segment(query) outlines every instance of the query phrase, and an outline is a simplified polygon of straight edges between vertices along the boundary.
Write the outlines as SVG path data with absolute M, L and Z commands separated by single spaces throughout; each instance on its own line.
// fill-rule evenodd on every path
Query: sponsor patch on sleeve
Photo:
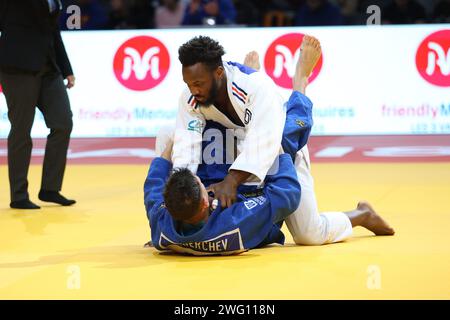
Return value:
M 188 124 L 187 130 L 196 132 L 201 133 L 202 133 L 203 127 L 202 121 L 201 121 L 197 119 L 193 119 L 195 120 L 191 120 Z

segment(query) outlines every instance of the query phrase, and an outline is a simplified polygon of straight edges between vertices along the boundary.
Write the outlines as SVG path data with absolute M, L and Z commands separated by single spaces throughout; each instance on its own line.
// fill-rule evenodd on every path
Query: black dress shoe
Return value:
M 61 195 L 59 192 L 55 191 L 51 191 L 41 190 L 38 196 L 41 201 L 49 202 L 53 202 L 59 204 L 63 206 L 69 206 L 76 203 L 76 201 L 74 200 L 68 199 Z
M 40 209 L 40 207 L 32 202 L 28 199 L 22 199 L 24 200 L 15 201 L 11 202 L 10 205 L 11 208 L 20 209 Z

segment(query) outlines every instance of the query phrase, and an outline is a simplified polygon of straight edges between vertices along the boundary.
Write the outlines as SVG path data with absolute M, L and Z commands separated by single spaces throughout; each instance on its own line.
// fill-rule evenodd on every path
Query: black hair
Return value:
M 211 70 L 213 70 L 222 65 L 222 57 L 225 53 L 223 47 L 216 41 L 206 36 L 199 36 L 193 38 L 181 46 L 178 51 L 179 55 L 179 59 L 183 67 L 191 66 L 197 63 L 203 63 L 207 65 Z
M 174 219 L 182 221 L 192 218 L 199 210 L 201 201 L 201 192 L 199 183 L 192 172 L 186 168 L 176 168 L 167 181 L 164 192 L 164 199 L 166 208 Z

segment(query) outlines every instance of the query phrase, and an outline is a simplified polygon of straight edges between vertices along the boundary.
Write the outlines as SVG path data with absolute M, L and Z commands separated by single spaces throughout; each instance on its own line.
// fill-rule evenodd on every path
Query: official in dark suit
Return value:
M 32 141 L 30 134 L 34 119 L 36 106 L 42 112 L 46 125 L 50 130 L 47 140 L 43 165 L 41 188 L 39 194 L 39 200 L 71 206 L 76 201 L 67 199 L 60 194 L 66 163 L 67 153 L 72 127 L 72 114 L 66 88 L 71 88 L 74 84 L 75 78 L 58 27 L 58 17 L 62 8 L 60 0 L 0 0 L 0 80 L 6 100 L 11 128 L 8 138 L 8 165 L 12 208 L 27 209 L 37 209 L 41 208 L 29 200 L 27 176 L 31 157 Z M 67 86 L 63 83 L 67 79 Z

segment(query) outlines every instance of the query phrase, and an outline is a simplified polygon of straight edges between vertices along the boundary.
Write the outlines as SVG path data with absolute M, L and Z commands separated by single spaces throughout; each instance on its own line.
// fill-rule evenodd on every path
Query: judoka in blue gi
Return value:
M 144 187 L 145 203 L 148 218 L 150 222 L 152 243 L 158 250 L 170 250 L 197 255 L 222 254 L 234 254 L 272 243 L 284 244 L 284 235 L 280 229 L 284 219 L 298 207 L 301 195 L 301 189 L 293 162 L 296 152 L 306 144 L 312 127 L 312 102 L 299 91 L 294 91 L 287 103 L 287 114 L 282 143 L 284 154 L 279 155 L 275 162 L 276 168 L 273 175 L 266 175 L 263 188 L 241 185 L 238 189 L 238 201 L 228 208 L 219 205 L 213 210 L 206 188 L 209 184 L 221 179 L 227 173 L 229 164 L 200 164 L 198 172 L 203 176 L 203 180 L 186 168 L 179 169 L 172 173 L 171 152 L 171 144 L 166 148 L 160 157 L 155 158 L 150 167 Z M 165 199 L 177 199 L 185 205 L 171 207 Z M 214 128 L 225 133 L 225 129 L 219 124 L 211 122 L 207 128 Z M 190 208 L 189 204 L 196 204 L 195 208 Z M 208 169 L 213 174 L 208 176 Z M 186 215 L 191 211 L 194 215 Z M 210 143 L 205 143 L 205 149 Z
M 303 189 L 299 207 L 285 220 L 296 244 L 320 244 L 341 241 L 350 235 L 353 227 L 362 226 L 380 235 L 393 234 L 393 229 L 365 202 L 361 202 L 355 210 L 347 212 L 330 212 L 318 214 L 310 168 L 309 156 L 306 144 L 307 135 L 291 139 L 289 130 L 303 126 L 311 128 L 312 118 L 310 122 L 288 116 L 290 111 L 295 110 L 293 100 L 297 97 L 302 104 L 299 110 L 304 110 L 310 102 L 304 95 L 309 76 L 321 53 L 320 43 L 314 37 L 304 36 L 301 48 L 301 57 L 297 63 L 293 83 L 294 92 L 287 104 L 287 114 L 274 84 L 267 76 L 255 71 L 260 68 L 256 52 L 247 55 L 245 65 L 232 62 L 222 63 L 223 48 L 215 41 L 207 37 L 194 38 L 180 48 L 180 60 L 183 65 L 183 79 L 189 87 L 181 96 L 175 131 L 169 130 L 158 135 L 156 143 L 156 150 L 159 155 L 167 141 L 174 140 L 173 152 L 166 157 L 172 160 L 175 168 L 185 167 L 197 174 L 208 188 L 216 193 L 214 197 L 221 200 L 221 207 L 231 207 L 234 201 L 235 188 L 240 185 L 237 200 L 241 199 L 252 180 L 259 186 L 264 182 L 268 183 L 267 178 L 271 164 L 281 165 L 283 161 L 276 156 L 281 146 L 294 160 L 298 181 Z M 199 200 L 197 191 L 190 194 L 189 203 L 178 201 L 177 192 L 171 193 L 170 190 L 177 190 L 177 182 L 172 185 L 170 179 L 164 195 L 167 208 L 178 223 L 175 229 L 182 230 L 184 235 L 198 232 L 200 219 L 181 217 L 189 212 L 193 215 Z M 227 157 L 225 162 L 210 161 L 201 157 L 210 146 L 206 134 L 219 130 L 223 138 L 224 131 L 232 130 L 238 140 L 234 147 L 237 151 L 237 157 L 233 159 L 231 166 L 228 161 L 228 154 L 231 148 L 226 140 L 222 158 Z M 189 187 L 188 170 L 178 170 L 173 176 L 187 185 L 179 185 L 179 192 Z M 291 147 L 289 142 L 304 137 L 304 143 L 294 143 Z M 220 152 L 216 150 L 212 155 L 213 161 Z M 151 209 L 146 201 L 147 213 Z M 247 185 L 241 186 L 244 181 Z

